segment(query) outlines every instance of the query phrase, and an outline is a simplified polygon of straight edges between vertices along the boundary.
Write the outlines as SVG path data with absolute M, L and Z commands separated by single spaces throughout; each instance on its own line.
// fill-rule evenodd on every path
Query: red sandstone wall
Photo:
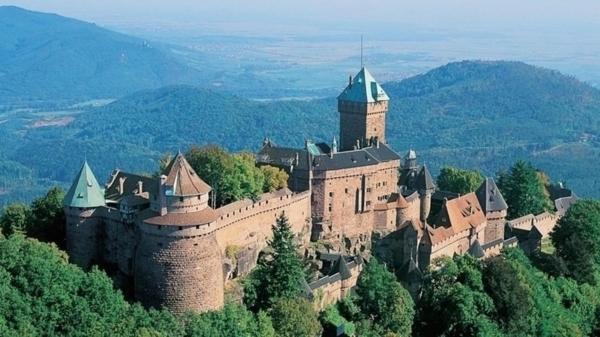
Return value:
M 215 235 L 220 248 L 224 253 L 227 246 L 233 246 L 244 247 L 255 244 L 260 248 L 265 248 L 267 239 L 272 236 L 272 227 L 275 223 L 278 216 L 283 212 L 287 216 L 293 231 L 299 235 L 301 243 L 308 242 L 310 231 L 310 192 L 292 193 L 277 193 L 263 195 L 260 201 L 243 200 L 228 205 L 217 210 L 220 214 L 220 218 L 216 222 L 217 231 Z
M 214 310 L 222 307 L 224 299 L 223 289 L 224 283 L 222 260 L 220 251 L 214 232 L 207 232 L 205 228 L 197 229 L 193 226 L 180 229 L 173 226 L 152 226 L 143 224 L 139 227 L 141 231 L 135 262 L 135 296 L 146 305 L 159 308 L 163 306 L 176 313 L 180 313 L 187 310 L 201 311 Z
M 342 232 L 345 237 L 351 238 L 363 235 L 369 235 L 373 228 L 373 216 L 372 211 L 375 204 L 385 202 L 384 197 L 396 192 L 397 186 L 397 172 L 399 165 L 399 160 L 371 166 L 323 172 L 315 172 L 313 186 L 312 215 L 314 219 L 321 219 L 326 226 L 331 226 L 331 235 L 339 240 Z M 365 181 L 365 187 L 363 191 L 363 176 Z M 365 209 L 361 212 L 363 205 Z

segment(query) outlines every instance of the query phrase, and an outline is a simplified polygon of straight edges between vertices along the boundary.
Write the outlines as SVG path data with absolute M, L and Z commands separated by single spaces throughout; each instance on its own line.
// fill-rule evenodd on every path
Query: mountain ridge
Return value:
M 508 167 L 517 159 L 530 160 L 556 180 L 565 182 L 582 196 L 597 196 L 600 189 L 600 178 L 595 172 L 600 156 L 599 126 L 600 110 L 600 91 L 559 73 L 520 63 L 467 61 L 435 69 L 417 78 L 382 85 L 392 99 L 387 126 L 388 141 L 395 150 L 402 154 L 410 148 L 416 149 L 420 157 L 434 172 L 444 165 L 480 169 L 489 176 Z M 31 169 L 30 175 L 46 184 L 52 182 L 67 185 L 85 154 L 97 174 L 102 177 L 116 167 L 129 170 L 151 172 L 157 167 L 157 160 L 163 152 L 173 152 L 195 144 L 218 144 L 235 151 L 258 149 L 264 137 L 268 137 L 280 145 L 302 147 L 305 139 L 328 142 L 339 133 L 335 98 L 307 101 L 256 102 L 219 91 L 184 85 L 177 85 L 133 93 L 108 105 L 72 115 L 75 119 L 66 126 L 7 130 L 5 122 L 3 137 L 9 141 L 0 151 L 13 164 L 7 171 L 16 176 L 25 167 Z M 441 76 L 440 71 L 446 79 L 442 89 L 426 89 Z M 560 95 L 548 95 L 553 90 L 565 93 Z M 31 114 L 29 123 L 41 117 Z M 7 186 L 8 194 L 15 188 Z
M 148 41 L 109 30 L 90 23 L 54 14 L 35 12 L 12 6 L 0 6 L 0 98 L 7 100 L 109 98 L 118 97 L 143 89 L 157 88 L 166 85 L 178 83 L 198 84 L 202 77 L 200 72 L 182 63 L 160 45 L 155 46 Z

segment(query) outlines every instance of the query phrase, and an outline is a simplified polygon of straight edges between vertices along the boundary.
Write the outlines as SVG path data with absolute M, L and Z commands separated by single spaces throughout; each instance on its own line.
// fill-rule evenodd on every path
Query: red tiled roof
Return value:
M 192 168 L 183 155 L 184 154 L 179 153 L 168 166 L 167 173 L 166 185 L 171 187 L 174 196 L 186 196 L 210 193 L 211 187 L 200 178 Z

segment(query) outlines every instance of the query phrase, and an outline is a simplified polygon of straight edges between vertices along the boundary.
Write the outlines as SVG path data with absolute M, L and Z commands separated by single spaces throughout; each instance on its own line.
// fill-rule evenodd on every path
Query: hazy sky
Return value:
M 35 10 L 48 11 L 108 25 L 120 22 L 138 23 L 159 22 L 171 22 L 183 24 L 229 23 L 227 22 L 244 23 L 267 30 L 279 25 L 306 26 L 307 30 L 317 27 L 337 27 L 344 30 L 355 28 L 361 30 L 380 25 L 391 27 L 404 25 L 441 30 L 484 30 L 488 31 L 525 30 L 593 31 L 600 36 L 600 0 L 416 0 L 410 1 L 388 0 L 364 1 L 346 0 L 304 0 L 300 1 L 278 0 L 222 0 L 214 1 L 194 0 L 18 0 L 12 1 L 0 0 L 0 4 L 11 4 Z

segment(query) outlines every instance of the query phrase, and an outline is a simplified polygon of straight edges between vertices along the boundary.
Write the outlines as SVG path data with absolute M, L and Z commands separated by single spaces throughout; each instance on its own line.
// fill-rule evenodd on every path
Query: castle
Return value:
M 414 286 L 416 277 L 437 256 L 471 253 L 478 258 L 498 254 L 503 246 L 517 244 L 514 238 L 505 239 L 506 204 L 493 180 L 488 178 L 476 192 L 461 196 L 437 190 L 427 166 L 418 165 L 416 153 L 411 149 L 403 159 L 387 145 L 385 134 L 389 97 L 366 69 L 362 68 L 338 97 L 340 120 L 339 146 L 336 138 L 329 144 L 306 141 L 303 149 L 280 147 L 267 138 L 256 156 L 258 165 L 271 165 L 285 170 L 289 174 L 288 188 L 262 195 L 258 200 L 240 200 L 216 209 L 209 206 L 211 187 L 198 176 L 180 152 L 159 178 L 152 178 L 115 170 L 104 188 L 100 186 L 88 164 L 84 163 L 65 198 L 67 249 L 72 262 L 83 267 L 99 264 L 125 289 L 129 291 L 146 306 L 165 307 L 174 312 L 213 310 L 222 307 L 224 300 L 224 284 L 228 278 L 249 273 L 271 234 L 271 226 L 280 214 L 286 214 L 300 246 L 307 247 L 310 241 L 323 243 L 331 251 L 319 253 L 327 268 L 318 280 L 305 284 L 307 294 L 320 293 L 320 307 L 340 299 L 355 285 L 364 255 L 376 250 L 382 251 L 399 270 L 406 270 L 407 284 Z

